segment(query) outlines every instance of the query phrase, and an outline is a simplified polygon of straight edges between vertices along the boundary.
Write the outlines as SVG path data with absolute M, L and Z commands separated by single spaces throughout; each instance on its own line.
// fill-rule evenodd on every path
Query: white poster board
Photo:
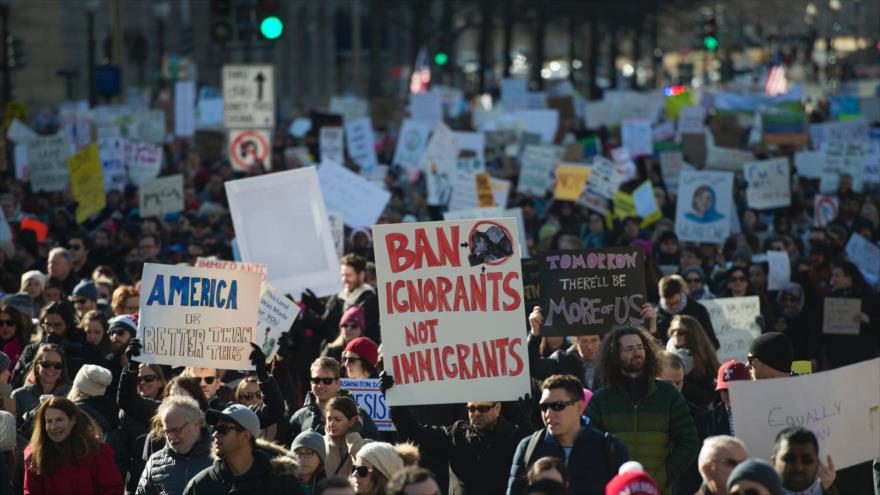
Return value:
M 805 150 L 796 152 L 794 157 L 795 167 L 798 173 L 801 177 L 815 179 L 821 178 L 825 165 L 825 153 L 822 151 L 811 151 Z
M 622 146 L 628 150 L 631 157 L 647 156 L 653 154 L 653 147 L 651 121 L 647 119 L 637 119 L 623 122 L 621 126 Z
M 396 144 L 395 153 L 393 159 L 393 164 L 398 165 L 410 170 L 417 169 L 429 137 L 431 131 L 431 127 L 419 122 L 410 119 L 404 120 Z
M 255 273 L 144 263 L 140 301 L 140 314 L 137 335 L 143 346 L 138 362 L 172 365 L 237 370 L 254 369 L 249 359 L 251 351 L 250 342 L 262 345 L 262 335 L 256 330 L 261 278 Z
M 730 382 L 732 413 L 736 435 L 747 444 L 750 457 L 769 459 L 772 455 L 774 441 L 779 431 L 790 426 L 801 425 L 813 431 L 819 440 L 819 458 L 824 459 L 830 454 L 838 471 L 845 468 L 880 457 L 880 389 L 877 385 L 880 374 L 880 358 L 828 371 L 782 378 L 753 381 L 742 380 Z
M 36 192 L 56 192 L 63 191 L 70 183 L 70 176 L 67 161 L 71 154 L 71 146 L 65 134 L 58 134 L 51 136 L 40 137 L 27 141 L 24 145 L 29 166 L 29 175 L 32 189 Z
M 421 157 L 419 167 L 426 176 L 428 195 L 427 201 L 429 205 L 438 206 L 447 204 L 451 195 L 453 175 L 456 169 L 459 150 L 458 140 L 447 125 L 440 123 L 434 130 L 427 147 Z
M 880 246 L 867 240 L 857 233 L 853 233 L 847 243 L 845 250 L 848 258 L 859 268 L 862 273 L 875 282 L 880 278 Z
M 791 204 L 791 192 L 790 171 L 788 161 L 785 157 L 746 163 L 743 171 L 748 184 L 747 192 L 747 200 L 749 207 L 760 210 L 786 207 Z
M 342 288 L 339 279 L 339 265 L 317 174 L 313 166 L 261 176 L 225 182 L 225 186 L 242 261 L 261 263 L 268 265 L 270 283 L 284 293 L 297 297 L 308 287 L 319 296 L 335 294 Z
M 743 297 L 719 298 L 699 301 L 708 311 L 713 328 L 721 346 L 717 351 L 718 362 L 723 363 L 732 359 L 746 363 L 751 342 L 763 332 L 757 320 L 760 315 L 760 298 L 756 296 L 747 296 Z
M 767 287 L 768 291 L 775 291 L 783 289 L 786 284 L 790 283 L 791 269 L 790 259 L 787 252 L 781 251 L 768 250 L 766 253 L 766 258 L 769 268 Z
M 349 155 L 354 162 L 360 166 L 363 173 L 369 174 L 378 163 L 375 147 L 375 141 L 372 126 L 372 121 L 368 116 L 345 123 L 345 137 Z
M 278 350 L 278 344 L 280 337 L 283 332 L 289 331 L 300 311 L 300 307 L 271 285 L 263 282 L 260 292 L 260 299 L 258 313 L 258 333 L 262 333 L 262 350 L 268 360 L 272 359 Z
M 517 192 L 543 197 L 553 182 L 553 168 L 561 160 L 564 150 L 561 146 L 549 145 L 530 145 L 525 147 L 521 159 L 521 169 L 517 188 Z
M 220 260 L 213 257 L 198 257 L 194 266 L 197 268 L 218 269 L 249 272 L 260 274 L 260 282 L 266 282 L 268 275 L 268 270 L 267 265 L 260 263 L 249 263 L 236 261 Z
M 733 182 L 733 173 L 727 172 L 681 170 L 679 180 L 675 231 L 681 241 L 723 243 L 730 234 L 730 216 L 735 213 L 732 200 Z
M 322 162 L 326 161 L 330 161 L 338 163 L 345 163 L 344 148 L 344 131 L 342 127 L 324 126 L 320 128 L 319 140 L 320 152 L 320 158 Z
M 857 298 L 849 298 L 825 297 L 823 305 L 823 334 L 859 335 L 861 322 L 861 299 Z
M 133 184 L 138 186 L 148 181 L 158 177 L 162 167 L 164 155 L 162 146 L 156 145 L 150 143 L 127 140 L 125 143 L 125 163 L 128 180 Z
M 174 98 L 174 114 L 175 136 L 180 137 L 192 137 L 195 132 L 195 112 L 196 90 L 194 81 L 177 81 L 175 85 Z
M 390 408 L 386 402 L 385 397 L 379 387 L 379 379 L 361 379 L 341 378 L 340 383 L 341 387 L 351 393 L 357 406 L 367 412 L 379 431 L 396 431 L 390 413 Z
M 372 182 L 336 163 L 330 162 L 324 162 L 318 171 L 320 185 L 325 204 L 328 210 L 342 213 L 346 224 L 352 228 L 357 228 L 371 225 L 377 222 L 390 198 L 390 193 Z
M 105 191 L 108 192 L 112 190 L 123 191 L 127 182 L 126 157 L 126 140 L 121 137 L 111 137 L 107 138 L 101 138 L 97 140 L 104 182 Z
M 139 189 L 139 202 L 140 216 L 144 218 L 155 216 L 161 217 L 168 213 L 171 213 L 183 211 L 184 207 L 183 174 L 177 174 L 172 176 L 163 177 L 142 184 Z
M 528 359 L 523 324 L 522 277 L 515 219 L 498 219 L 379 225 L 374 226 L 376 262 L 383 348 L 387 371 L 395 377 L 395 385 L 387 394 L 389 405 L 401 405 L 512 400 L 529 391 Z

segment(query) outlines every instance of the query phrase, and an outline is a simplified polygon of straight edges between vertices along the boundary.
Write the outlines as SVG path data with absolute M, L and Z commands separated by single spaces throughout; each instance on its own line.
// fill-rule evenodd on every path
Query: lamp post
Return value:
M 153 12 L 156 19 L 157 53 L 157 62 L 159 86 L 160 88 L 164 87 L 163 62 L 163 58 L 165 53 L 165 21 L 170 14 L 171 8 L 171 3 L 167 0 L 155 0 L 153 3 Z
M 87 29 L 88 33 L 87 62 L 87 73 L 88 95 L 89 106 L 94 107 L 97 102 L 95 83 L 95 13 L 99 6 L 100 0 L 86 0 Z

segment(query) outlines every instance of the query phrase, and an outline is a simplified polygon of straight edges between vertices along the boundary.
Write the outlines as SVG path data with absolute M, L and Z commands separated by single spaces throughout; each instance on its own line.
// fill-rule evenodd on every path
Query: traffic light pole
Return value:
M 12 93 L 11 80 L 11 68 L 9 67 L 8 48 L 8 35 L 9 37 L 8 23 L 9 5 L 4 3 L 0 7 L 0 28 L 2 28 L 2 36 L 0 36 L 0 53 L 2 53 L 2 77 L 3 87 L 2 96 L 4 109 L 7 103 L 11 100 Z

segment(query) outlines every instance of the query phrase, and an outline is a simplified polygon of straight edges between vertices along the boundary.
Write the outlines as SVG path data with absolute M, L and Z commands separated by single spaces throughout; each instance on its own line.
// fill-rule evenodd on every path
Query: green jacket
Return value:
M 675 387 L 665 381 L 649 380 L 647 395 L 637 404 L 633 404 L 619 385 L 608 385 L 595 392 L 589 401 L 586 413 L 593 425 L 602 430 L 613 434 L 627 446 L 631 460 L 639 461 L 665 493 L 669 493 L 669 485 L 681 475 L 696 458 L 699 451 L 698 438 L 694 423 L 685 400 Z

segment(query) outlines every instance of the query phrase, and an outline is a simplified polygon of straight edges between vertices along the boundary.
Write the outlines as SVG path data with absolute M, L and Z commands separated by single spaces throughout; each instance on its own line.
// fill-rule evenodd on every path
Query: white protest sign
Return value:
M 264 128 L 270 129 L 275 127 L 274 78 L 274 65 L 224 65 L 222 69 L 222 80 L 224 115 L 224 126 L 228 128 L 243 128 L 247 129 Z
M 15 118 L 10 125 L 6 135 L 9 139 L 18 144 L 22 144 L 37 138 L 39 135 L 30 128 L 26 124 L 22 123 L 19 119 Z
M 552 143 L 556 134 L 559 124 L 559 114 L 558 110 L 552 109 L 530 109 L 528 110 L 518 110 L 513 114 L 517 119 L 521 119 L 526 125 L 525 132 L 534 133 L 539 135 L 541 144 L 548 144 Z
M 598 156 L 594 158 L 590 174 L 588 177 L 586 189 L 587 191 L 606 199 L 613 199 L 621 184 L 632 177 L 635 171 L 631 166 L 632 162 L 622 163 L 617 164 Z
M 174 98 L 174 111 L 175 135 L 179 137 L 192 137 L 195 132 L 195 106 L 196 90 L 194 81 L 177 81 L 175 85 Z
M 471 152 L 475 155 L 476 159 L 479 163 L 481 168 L 485 168 L 485 134 L 481 132 L 464 132 L 458 131 L 454 133 L 458 141 L 460 152 L 467 151 Z
M 164 158 L 162 146 L 156 145 L 150 143 L 127 140 L 124 147 L 125 153 L 125 163 L 128 180 L 133 184 L 138 186 L 147 181 L 152 180 L 159 176 Z
M 36 192 L 57 192 L 62 191 L 70 184 L 70 175 L 67 160 L 71 154 L 71 146 L 66 136 L 61 134 L 51 136 L 39 137 L 26 142 L 24 145 L 27 151 L 27 156 L 29 167 L 29 175 L 32 189 Z
M 789 206 L 791 202 L 791 194 L 790 171 L 788 161 L 785 157 L 747 163 L 744 169 L 744 175 L 748 183 L 747 194 L 747 201 L 750 208 L 759 209 L 771 209 Z
M 330 102 L 329 113 L 343 116 L 343 122 L 349 122 L 367 116 L 368 112 L 368 106 L 367 102 L 361 99 L 349 96 L 333 96 Z
M 334 212 L 328 212 L 328 219 L 331 228 L 334 246 L 338 257 L 342 257 L 344 253 L 344 245 L 345 241 L 344 236 L 344 216 L 342 213 Z
M 268 275 L 267 265 L 260 263 L 248 263 L 236 261 L 220 260 L 213 257 L 198 257 L 194 266 L 198 268 L 220 269 L 227 270 L 249 272 L 260 274 L 260 278 L 261 282 L 266 282 Z
M 867 240 L 857 233 L 853 233 L 848 241 L 845 249 L 847 256 L 855 265 L 859 267 L 860 271 L 874 281 L 880 278 L 880 246 Z
M 138 362 L 183 366 L 236 370 L 254 369 L 249 359 L 251 351 L 250 342 L 262 345 L 262 334 L 257 331 L 260 278 L 256 273 L 145 263 L 143 268 L 142 285 L 137 335 L 143 346 Z
M 826 142 L 823 149 L 825 153 L 825 165 L 822 171 L 823 176 L 828 175 L 839 177 L 842 175 L 849 175 L 852 179 L 852 186 L 855 191 L 861 191 L 863 187 L 865 164 L 865 151 L 868 147 L 867 143 L 841 141 L 838 140 Z
M 678 120 L 678 134 L 702 134 L 704 130 L 705 109 L 701 106 L 686 106 L 681 109 Z
M 255 168 L 261 166 L 267 171 L 271 170 L 271 136 L 270 131 L 254 129 L 243 130 L 238 129 L 228 131 L 228 147 L 227 151 L 233 170 L 249 172 Z
M 717 354 L 719 362 L 723 363 L 732 359 L 747 363 L 748 351 L 753 340 L 762 334 L 762 329 L 758 322 L 760 314 L 760 298 L 756 296 L 746 296 L 744 297 L 718 298 L 699 301 L 708 311 L 712 325 L 720 344 Z
M 268 360 L 272 359 L 278 350 L 278 344 L 281 334 L 289 330 L 300 311 L 300 307 L 271 285 L 267 283 L 263 283 L 261 288 L 258 315 L 258 332 L 262 332 L 262 350 Z
M 361 167 L 362 172 L 369 174 L 378 163 L 375 147 L 375 141 L 372 126 L 372 120 L 368 117 L 364 117 L 351 121 L 345 123 L 345 136 L 348 149 L 348 153 L 352 160 Z
M 814 149 L 821 149 L 825 147 L 826 143 L 833 141 L 852 142 L 863 142 L 868 140 L 868 128 L 867 121 L 863 118 L 857 118 L 845 121 L 810 124 L 809 129 L 810 138 Z
M 411 93 L 409 96 L 409 111 L 411 119 L 432 128 L 443 121 L 444 114 L 443 99 L 443 93 L 434 91 L 429 91 L 420 93 Z
M 824 300 L 823 313 L 823 333 L 828 334 L 858 335 L 860 331 L 861 321 L 861 299 L 857 298 L 849 298 L 827 297 Z
M 319 138 L 320 156 L 321 161 L 330 161 L 338 163 L 345 163 L 344 150 L 344 131 L 342 127 L 326 126 L 322 126 L 320 130 Z
M 162 110 L 154 110 L 147 112 L 139 112 L 136 117 L 137 138 L 145 142 L 159 145 L 163 144 L 165 140 L 166 120 L 165 112 Z
M 814 225 L 818 227 L 825 227 L 838 216 L 838 199 L 835 197 L 816 194 L 814 200 Z
M 323 196 L 315 167 L 304 168 L 226 182 L 225 186 L 242 261 L 267 264 L 269 271 L 269 282 L 284 293 L 296 296 L 309 287 L 319 296 L 333 295 L 342 289 L 339 279 L 339 266 Z
M 517 188 L 517 192 L 543 197 L 553 182 L 553 169 L 561 159 L 565 149 L 560 146 L 550 145 L 530 145 L 525 147 L 521 160 L 521 169 Z
M 636 120 L 630 120 L 623 122 L 621 126 L 622 146 L 629 150 L 631 157 L 646 156 L 653 154 L 653 147 L 651 123 L 648 119 L 640 119 Z
M 390 193 L 359 175 L 338 164 L 331 162 L 326 162 L 319 168 L 318 175 L 321 189 L 326 206 L 330 211 L 342 212 L 345 224 L 352 228 L 372 225 L 377 222 L 382 212 L 390 199 Z
M 401 405 L 512 400 L 529 391 L 528 359 L 524 336 L 521 331 L 523 316 L 522 277 L 515 219 L 499 219 L 380 225 L 374 225 L 375 247 L 383 349 L 387 370 L 395 377 L 395 385 L 387 394 L 389 405 Z
M 459 150 L 458 140 L 450 129 L 446 125 L 441 123 L 436 127 L 422 156 L 419 167 L 426 175 L 428 194 L 428 204 L 436 206 L 448 204 L 452 189 L 452 177 L 456 169 Z
M 825 167 L 825 153 L 821 151 L 799 151 L 795 153 L 794 161 L 796 170 L 801 177 L 815 179 L 820 178 Z
M 177 174 L 172 176 L 162 177 L 142 184 L 139 188 L 139 206 L 141 218 L 146 218 L 152 216 L 157 216 L 161 217 L 168 213 L 171 213 L 183 211 L 184 206 L 183 178 L 182 174 Z
M 728 172 L 681 170 L 679 178 L 675 231 L 681 241 L 723 243 L 730 234 L 730 216 L 735 213 L 732 200 L 733 182 L 733 174 Z
M 744 164 L 753 160 L 754 156 L 750 151 L 728 148 L 719 147 L 712 144 L 707 147 L 706 168 L 718 170 L 737 171 L 741 170 Z
M 390 408 L 386 402 L 385 396 L 381 391 L 379 387 L 379 379 L 362 379 L 340 378 L 340 385 L 341 387 L 351 393 L 357 406 L 367 412 L 379 431 L 396 431 L 390 413 Z
M 783 289 L 786 284 L 790 283 L 791 271 L 791 263 L 787 252 L 781 251 L 767 250 L 766 257 L 769 268 L 767 287 L 768 291 L 775 291 Z
M 658 142 L 662 141 L 671 140 L 675 137 L 675 125 L 670 121 L 665 121 L 660 124 L 652 127 L 652 132 L 651 137 L 652 141 Z
M 671 150 L 669 151 L 662 151 L 659 155 L 660 169 L 664 184 L 670 192 L 677 192 L 680 172 L 685 166 L 685 164 L 681 150 Z
M 109 192 L 112 190 L 123 191 L 127 182 L 126 157 L 126 139 L 119 137 L 112 137 L 98 139 L 98 148 L 104 180 L 105 191 Z
M 747 444 L 750 456 L 768 459 L 772 456 L 774 441 L 780 430 L 791 426 L 803 426 L 814 432 L 819 440 L 819 455 L 823 459 L 830 454 L 838 471 L 839 470 L 880 457 L 880 388 L 876 385 L 880 373 L 880 358 L 828 371 L 797 376 L 753 381 L 743 380 L 730 382 L 729 388 L 736 436 Z
M 428 138 L 432 128 L 410 119 L 408 119 L 403 122 L 396 144 L 395 153 L 393 159 L 393 164 L 398 165 L 411 170 L 418 168 L 421 157 L 428 142 Z
M 601 101 L 589 101 L 585 102 L 586 125 L 588 129 L 597 129 L 603 126 L 611 126 L 617 123 L 614 119 L 612 106 L 609 101 L 599 100 Z
M 448 211 L 452 211 L 467 210 L 480 207 L 477 192 L 477 173 L 472 170 L 464 170 L 458 169 L 453 176 L 453 187 L 448 206 Z
M 511 181 L 504 179 L 497 179 L 491 176 L 490 182 L 495 205 L 503 208 L 507 208 L 510 190 L 512 186 Z

